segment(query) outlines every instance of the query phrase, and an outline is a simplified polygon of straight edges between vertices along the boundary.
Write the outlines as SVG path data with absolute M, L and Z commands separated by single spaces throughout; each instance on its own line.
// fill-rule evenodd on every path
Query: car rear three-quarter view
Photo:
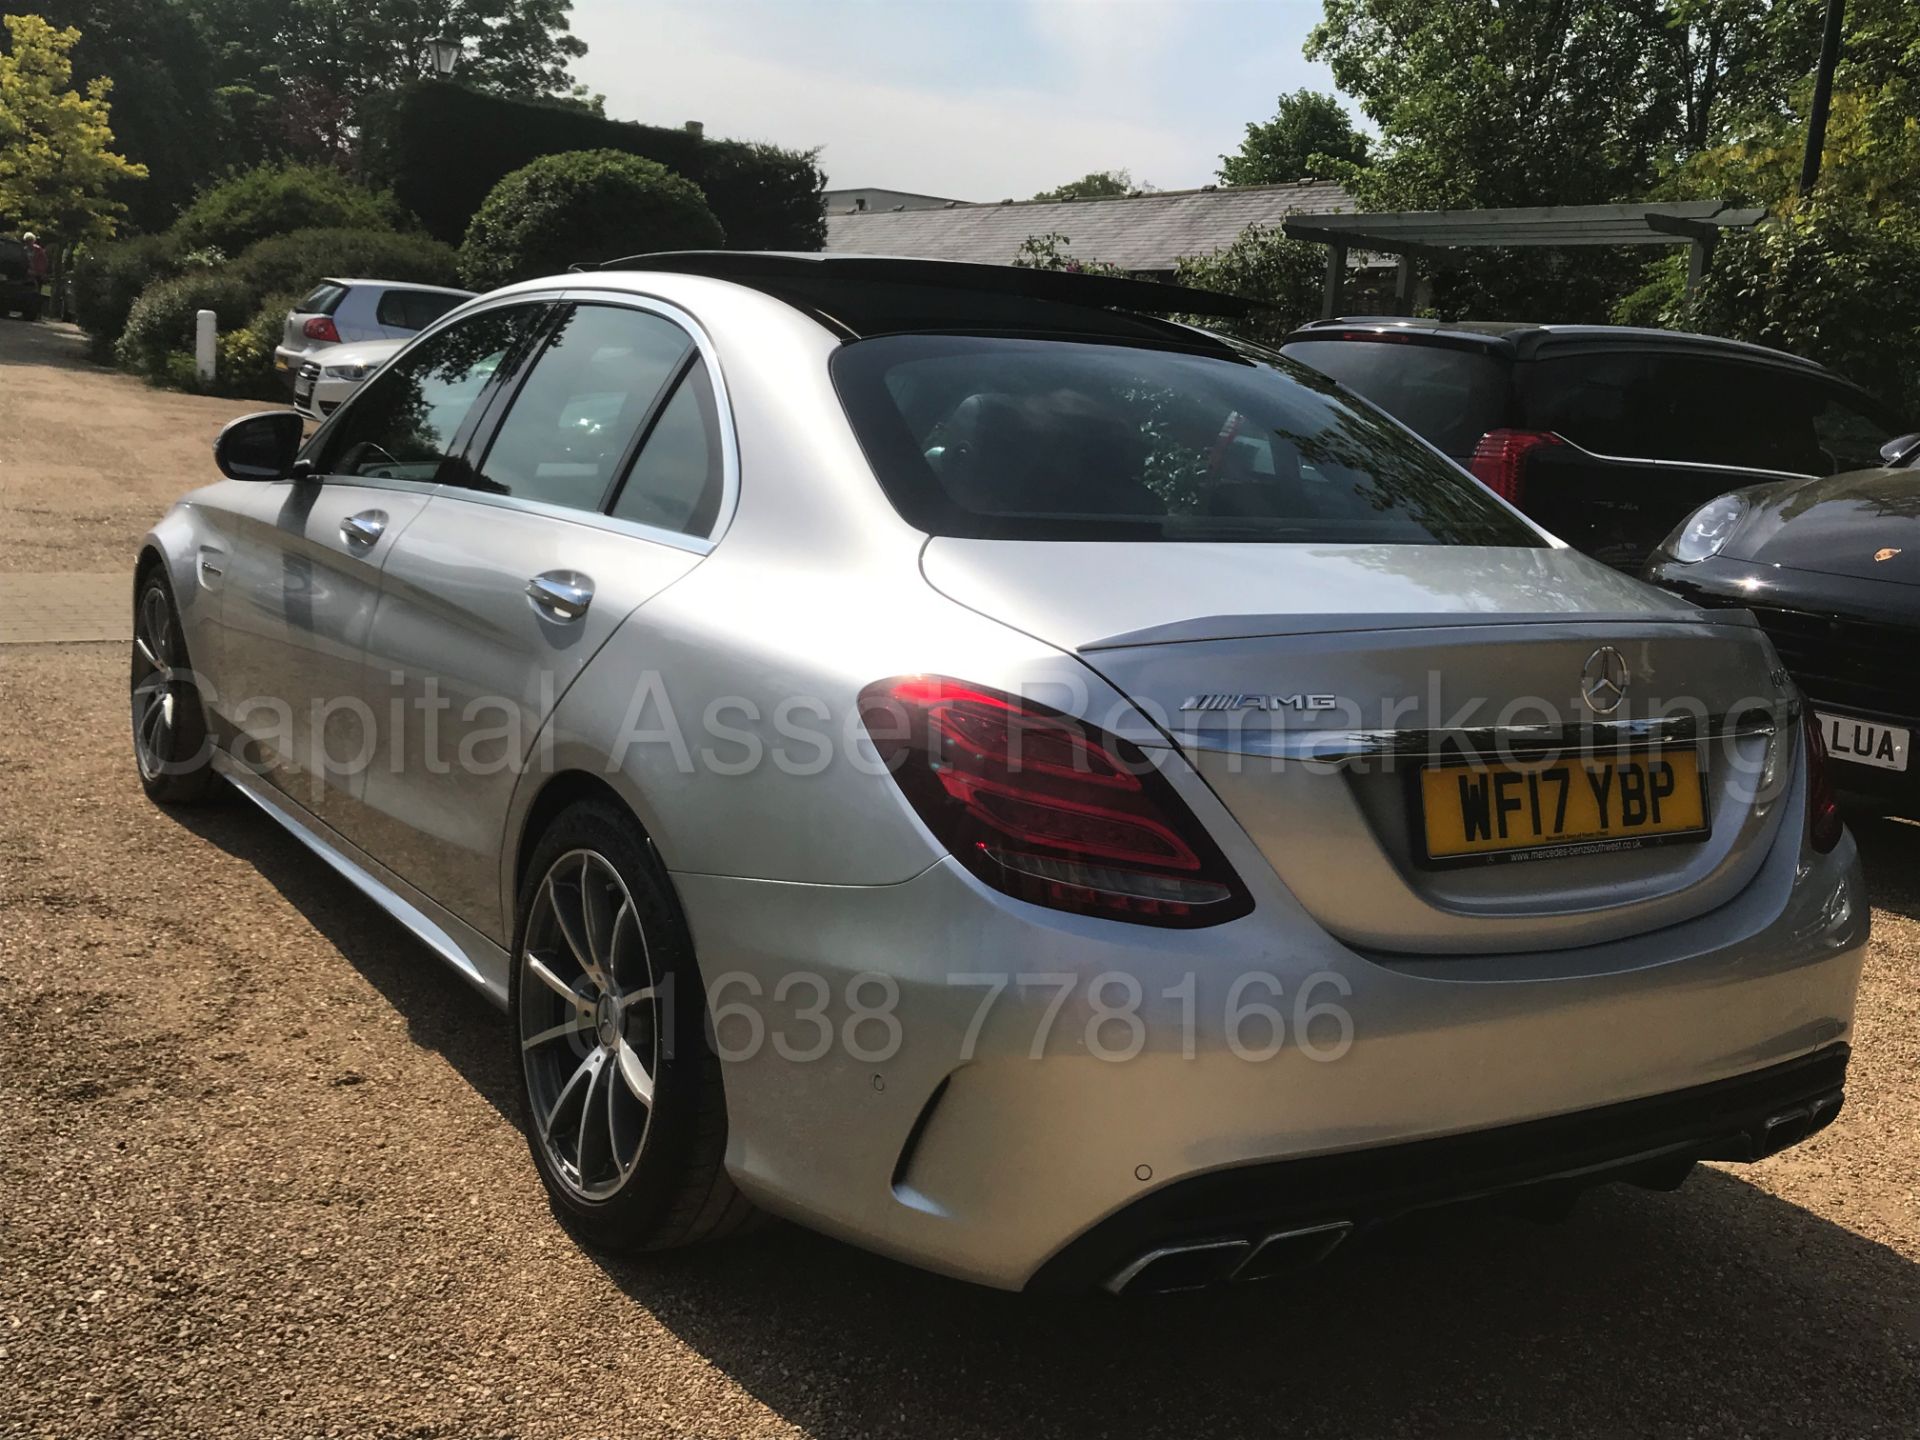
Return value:
M 280 419 L 236 421 L 220 447 L 226 481 L 191 495 L 152 532 L 139 575 L 133 717 L 142 777 L 159 800 L 190 799 L 221 776 L 295 833 L 506 1009 L 533 1157 L 558 1211 L 591 1244 L 643 1250 L 718 1236 L 767 1211 L 947 1274 L 1001 1287 L 1147 1292 L 1280 1275 L 1410 1211 L 1500 1192 L 1545 1209 L 1602 1180 L 1675 1187 L 1698 1160 L 1757 1160 L 1829 1123 L 1840 1107 L 1868 908 L 1807 712 L 1762 631 L 1741 611 L 1703 611 L 1564 547 L 1418 437 L 1316 373 L 1157 315 L 1235 315 L 1242 302 L 1138 281 L 927 262 L 739 254 L 658 255 L 492 293 L 447 316 L 364 383 L 303 446 Z

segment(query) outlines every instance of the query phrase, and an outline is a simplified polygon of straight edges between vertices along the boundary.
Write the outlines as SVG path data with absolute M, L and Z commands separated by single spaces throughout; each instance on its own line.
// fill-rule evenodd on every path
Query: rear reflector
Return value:
M 1524 472 L 1528 456 L 1540 446 L 1565 444 L 1559 437 L 1551 433 L 1496 428 L 1485 433 L 1477 444 L 1468 466 L 1471 472 L 1498 495 L 1523 508 Z
M 895 781 L 936 838 L 979 879 L 1005 893 L 1047 907 L 1149 925 L 1189 928 L 1221 923 L 1248 913 L 1252 899 L 1213 841 L 1146 755 L 1136 747 L 1074 717 L 1004 693 L 939 677 L 915 676 L 878 681 L 861 692 L 862 722 Z

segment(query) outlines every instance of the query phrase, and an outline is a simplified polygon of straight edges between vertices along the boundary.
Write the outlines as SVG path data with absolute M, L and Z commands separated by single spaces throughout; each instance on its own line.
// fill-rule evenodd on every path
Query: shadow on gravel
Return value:
M 1569 1223 L 1542 1227 L 1476 1210 L 1431 1217 L 1290 1283 L 1136 1302 L 1006 1295 L 934 1278 L 789 1228 L 730 1249 L 606 1265 L 624 1291 L 788 1421 L 828 1440 L 869 1435 L 1500 1435 L 1903 1434 L 1920 1401 L 1920 1266 L 1720 1171 L 1702 1171 L 1676 1196 L 1613 1189 L 1590 1195 Z
M 407 1021 L 411 1040 L 444 1056 L 469 1085 L 509 1121 L 516 1124 L 515 1077 L 506 1059 L 503 1017 L 430 950 L 256 807 L 237 795 L 206 806 L 164 812 L 195 835 L 255 867 Z
M 1920 822 L 1882 814 L 1850 804 L 1846 807 L 1846 822 L 1857 840 L 1868 882 L 1868 892 L 1873 905 L 1911 919 L 1920 920 Z
M 1569 1222 L 1548 1227 L 1474 1208 L 1437 1214 L 1365 1243 L 1296 1281 L 1136 1302 L 1010 1295 L 938 1278 L 789 1226 L 709 1249 L 600 1264 L 621 1291 L 788 1422 L 826 1440 L 882 1435 L 1000 1436 L 1429 1435 L 1903 1435 L 1920 1406 L 1920 1265 L 1723 1171 L 1703 1169 L 1675 1196 L 1612 1188 L 1588 1195 Z M 238 801 L 174 816 L 199 836 L 256 866 L 407 1019 L 413 1039 L 440 1052 L 504 1116 L 515 1110 L 498 1015 L 400 928 L 265 817 Z M 1879 904 L 1901 906 L 1886 890 L 1913 875 L 1920 828 L 1866 820 L 1860 833 Z
M 103 368 L 88 357 L 86 337 L 79 331 L 69 325 L 41 322 L 23 322 L 0 317 L 7 343 L 0 350 L 0 369 L 19 366 L 38 368 L 62 368 L 97 373 Z

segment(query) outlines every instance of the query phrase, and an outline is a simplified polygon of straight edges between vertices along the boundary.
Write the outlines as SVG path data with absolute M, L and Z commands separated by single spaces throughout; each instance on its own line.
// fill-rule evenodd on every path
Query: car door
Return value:
M 539 302 L 497 307 L 474 315 L 428 338 L 381 372 L 307 447 L 295 478 L 261 486 L 240 518 L 224 581 L 222 683 L 247 764 L 350 839 L 382 720 L 369 702 L 363 653 L 380 592 L 380 571 L 395 542 L 420 515 L 479 417 L 482 401 L 510 356 L 544 319 L 547 305 Z
M 367 848 L 385 865 L 484 933 L 507 940 L 498 894 L 499 857 L 508 806 L 548 714 L 595 653 L 638 606 L 696 566 L 709 549 L 733 481 L 710 349 L 687 316 L 636 298 L 569 306 L 537 346 L 514 391 L 493 402 L 502 413 L 464 483 L 440 489 L 389 555 L 368 651 L 368 666 L 386 688 L 387 705 L 410 719 L 367 772 Z

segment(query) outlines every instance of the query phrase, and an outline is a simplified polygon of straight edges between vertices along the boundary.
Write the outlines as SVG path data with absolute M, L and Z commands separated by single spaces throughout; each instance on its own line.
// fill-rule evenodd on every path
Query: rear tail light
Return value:
M 303 333 L 307 338 L 328 343 L 340 343 L 340 336 L 335 323 L 330 316 L 317 316 L 307 319 L 303 326 Z
M 941 677 L 915 676 L 875 682 L 859 697 L 863 724 L 896 782 L 936 838 L 978 878 L 1004 893 L 1051 908 L 1150 925 L 1197 928 L 1237 918 L 1253 909 L 1251 897 L 1218 848 L 1142 750 L 1085 722 L 1017 697 Z
M 1807 774 L 1807 805 L 1808 841 L 1817 853 L 1829 853 L 1837 846 L 1844 831 L 1844 825 L 1833 785 L 1829 762 L 1820 723 L 1809 707 L 1804 713 L 1805 743 Z
M 1552 433 L 1505 429 L 1496 429 L 1485 432 L 1477 444 L 1468 466 L 1471 472 L 1498 495 L 1516 505 L 1522 505 L 1526 462 L 1531 453 L 1542 446 L 1557 446 L 1566 443 Z

